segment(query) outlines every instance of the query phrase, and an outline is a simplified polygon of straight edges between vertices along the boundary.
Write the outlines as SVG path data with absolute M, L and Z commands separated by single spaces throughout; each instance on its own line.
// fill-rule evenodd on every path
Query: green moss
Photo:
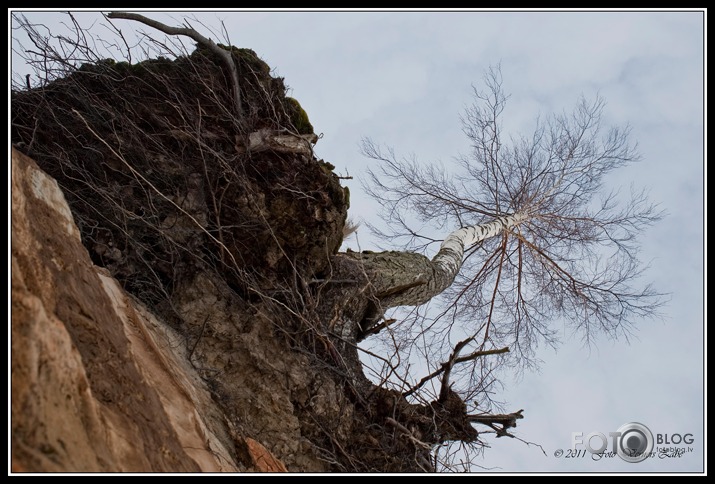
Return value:
M 228 46 L 221 44 L 217 44 L 218 47 L 228 51 L 236 58 L 241 66 L 250 68 L 250 69 L 261 77 L 268 77 L 270 73 L 270 66 L 257 55 L 252 49 L 244 48 L 240 48 L 233 46 Z
M 107 69 L 112 69 L 116 62 L 112 59 L 103 59 L 93 63 L 82 63 L 78 70 L 81 72 L 86 72 L 97 73 L 106 72 Z
M 310 122 L 307 114 L 297 100 L 291 97 L 286 97 L 285 100 L 286 113 L 288 114 L 290 121 L 299 134 L 314 134 L 314 128 Z
M 350 205 L 350 191 L 348 187 L 343 187 L 344 198 L 346 207 L 349 209 Z
M 322 160 L 318 160 L 319 164 L 320 164 L 324 171 L 329 172 L 327 173 L 332 172 L 335 168 L 335 166 L 331 163 L 325 161 L 321 159 Z
M 157 73 L 164 72 L 168 70 L 174 69 L 175 63 L 169 59 L 161 56 L 155 59 L 149 59 L 139 63 L 131 65 L 135 70 L 140 71 L 138 70 L 151 71 Z
M 100 60 L 95 63 L 86 63 L 81 65 L 79 70 L 83 72 L 101 73 L 109 70 L 121 73 L 130 73 L 137 74 L 147 72 L 159 73 L 171 69 L 175 66 L 175 62 L 165 57 L 161 56 L 155 59 L 150 59 L 134 64 L 124 61 L 117 62 L 112 59 L 104 59 Z

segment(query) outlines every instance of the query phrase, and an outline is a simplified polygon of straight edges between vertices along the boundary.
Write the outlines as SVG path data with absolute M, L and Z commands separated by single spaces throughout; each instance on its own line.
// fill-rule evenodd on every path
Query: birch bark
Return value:
M 374 296 L 379 302 L 379 310 L 382 312 L 389 308 L 404 305 L 422 305 L 448 288 L 453 282 L 461 268 L 465 248 L 492 237 L 498 236 L 505 230 L 510 230 L 529 219 L 529 213 L 516 213 L 500 217 L 488 223 L 461 228 L 451 233 L 442 243 L 439 251 L 431 260 L 420 254 L 405 252 L 349 252 L 345 254 L 361 262 L 367 276 L 372 282 Z

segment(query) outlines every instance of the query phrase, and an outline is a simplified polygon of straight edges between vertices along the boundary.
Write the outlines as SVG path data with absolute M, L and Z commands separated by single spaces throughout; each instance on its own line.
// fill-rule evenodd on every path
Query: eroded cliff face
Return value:
M 205 471 L 280 470 L 282 463 L 260 464 L 271 460 L 269 455 L 252 462 L 252 455 L 259 456 L 262 446 L 235 433 L 226 423 L 207 386 L 186 358 L 186 350 L 175 331 L 160 322 L 140 303 L 125 293 L 106 270 L 93 265 L 80 240 L 79 232 L 58 185 L 29 158 L 12 149 L 12 220 L 11 363 L 12 379 L 11 440 L 12 470 L 17 472 L 152 471 L 192 472 Z M 251 448 L 242 461 L 236 458 L 236 444 Z
M 160 58 L 133 65 L 106 61 L 85 65 L 43 87 L 12 93 L 12 141 L 23 153 L 13 151 L 12 218 L 12 463 L 19 471 L 214 471 L 409 472 L 434 470 L 430 449 L 448 440 L 475 441 L 478 435 L 467 419 L 465 404 L 453 392 L 436 402 L 410 402 L 398 391 L 375 385 L 366 378 L 357 352 L 362 322 L 379 318 L 380 285 L 357 257 L 338 253 L 350 202 L 332 165 L 316 158 L 311 146 L 318 140 L 296 101 L 287 97 L 283 79 L 271 77 L 269 68 L 250 49 L 230 49 L 241 73 L 242 115 L 230 112 L 233 97 L 220 65 L 201 48 L 173 61 Z

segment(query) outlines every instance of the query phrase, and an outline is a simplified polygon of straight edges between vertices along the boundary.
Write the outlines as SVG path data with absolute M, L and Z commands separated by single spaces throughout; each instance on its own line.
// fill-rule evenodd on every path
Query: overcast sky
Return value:
M 571 108 L 581 94 L 592 97 L 598 93 L 606 99 L 605 122 L 631 125 L 643 161 L 619 172 L 616 182 L 650 188 L 652 197 L 669 215 L 643 235 L 642 259 L 652 263 L 647 274 L 658 290 L 671 293 L 663 321 L 643 321 L 631 342 L 599 340 L 597 347 L 586 351 L 577 339 L 566 339 L 557 352 L 544 349 L 538 355 L 544 362 L 539 373 L 527 373 L 517 380 L 507 380 L 501 398 L 509 409 L 526 409 L 515 434 L 525 440 L 540 443 L 546 452 L 513 439 L 490 439 L 491 447 L 477 463 L 493 470 L 519 472 L 678 472 L 703 470 L 704 348 L 704 139 L 703 135 L 704 17 L 702 12 L 189 12 L 210 27 L 224 21 L 233 45 L 254 49 L 285 81 L 308 114 L 317 133 L 324 133 L 316 148 L 317 155 L 336 166 L 336 172 L 356 178 L 345 182 L 351 189 L 351 217 L 373 222 L 378 206 L 362 191 L 359 180 L 369 162 L 359 154 L 358 143 L 363 136 L 392 146 L 399 155 L 414 155 L 423 162 L 447 162 L 468 147 L 458 117 L 472 100 L 472 85 L 478 85 L 486 68 L 501 62 L 505 91 L 511 95 L 504 117 L 509 129 L 529 131 L 535 116 Z M 692 450 L 677 458 L 651 459 L 633 465 L 617 458 L 600 460 L 556 458 L 554 451 L 570 448 L 572 432 L 611 432 L 633 420 L 646 425 L 656 434 L 693 434 Z M 60 13 L 32 13 L 27 16 L 55 26 L 63 18 Z M 184 14 L 151 13 L 146 15 L 177 26 Z M 375 249 L 377 244 L 366 229 L 358 231 L 361 249 Z M 79 16 L 85 26 L 101 17 L 94 12 Z M 126 20 L 121 28 L 137 28 Z

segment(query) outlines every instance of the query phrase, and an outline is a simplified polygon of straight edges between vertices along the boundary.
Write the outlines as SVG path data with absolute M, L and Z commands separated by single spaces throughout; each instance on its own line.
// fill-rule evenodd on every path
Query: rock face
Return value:
M 177 335 L 158 321 L 137 301 L 127 295 L 106 270 L 92 265 L 60 188 L 31 159 L 12 149 L 12 366 L 12 470 L 18 472 L 87 471 L 180 472 L 248 470 L 247 466 L 234 458 L 234 442 L 207 387 L 182 353 L 183 345 L 177 344 Z M 277 471 L 281 463 L 270 462 L 265 470 Z

